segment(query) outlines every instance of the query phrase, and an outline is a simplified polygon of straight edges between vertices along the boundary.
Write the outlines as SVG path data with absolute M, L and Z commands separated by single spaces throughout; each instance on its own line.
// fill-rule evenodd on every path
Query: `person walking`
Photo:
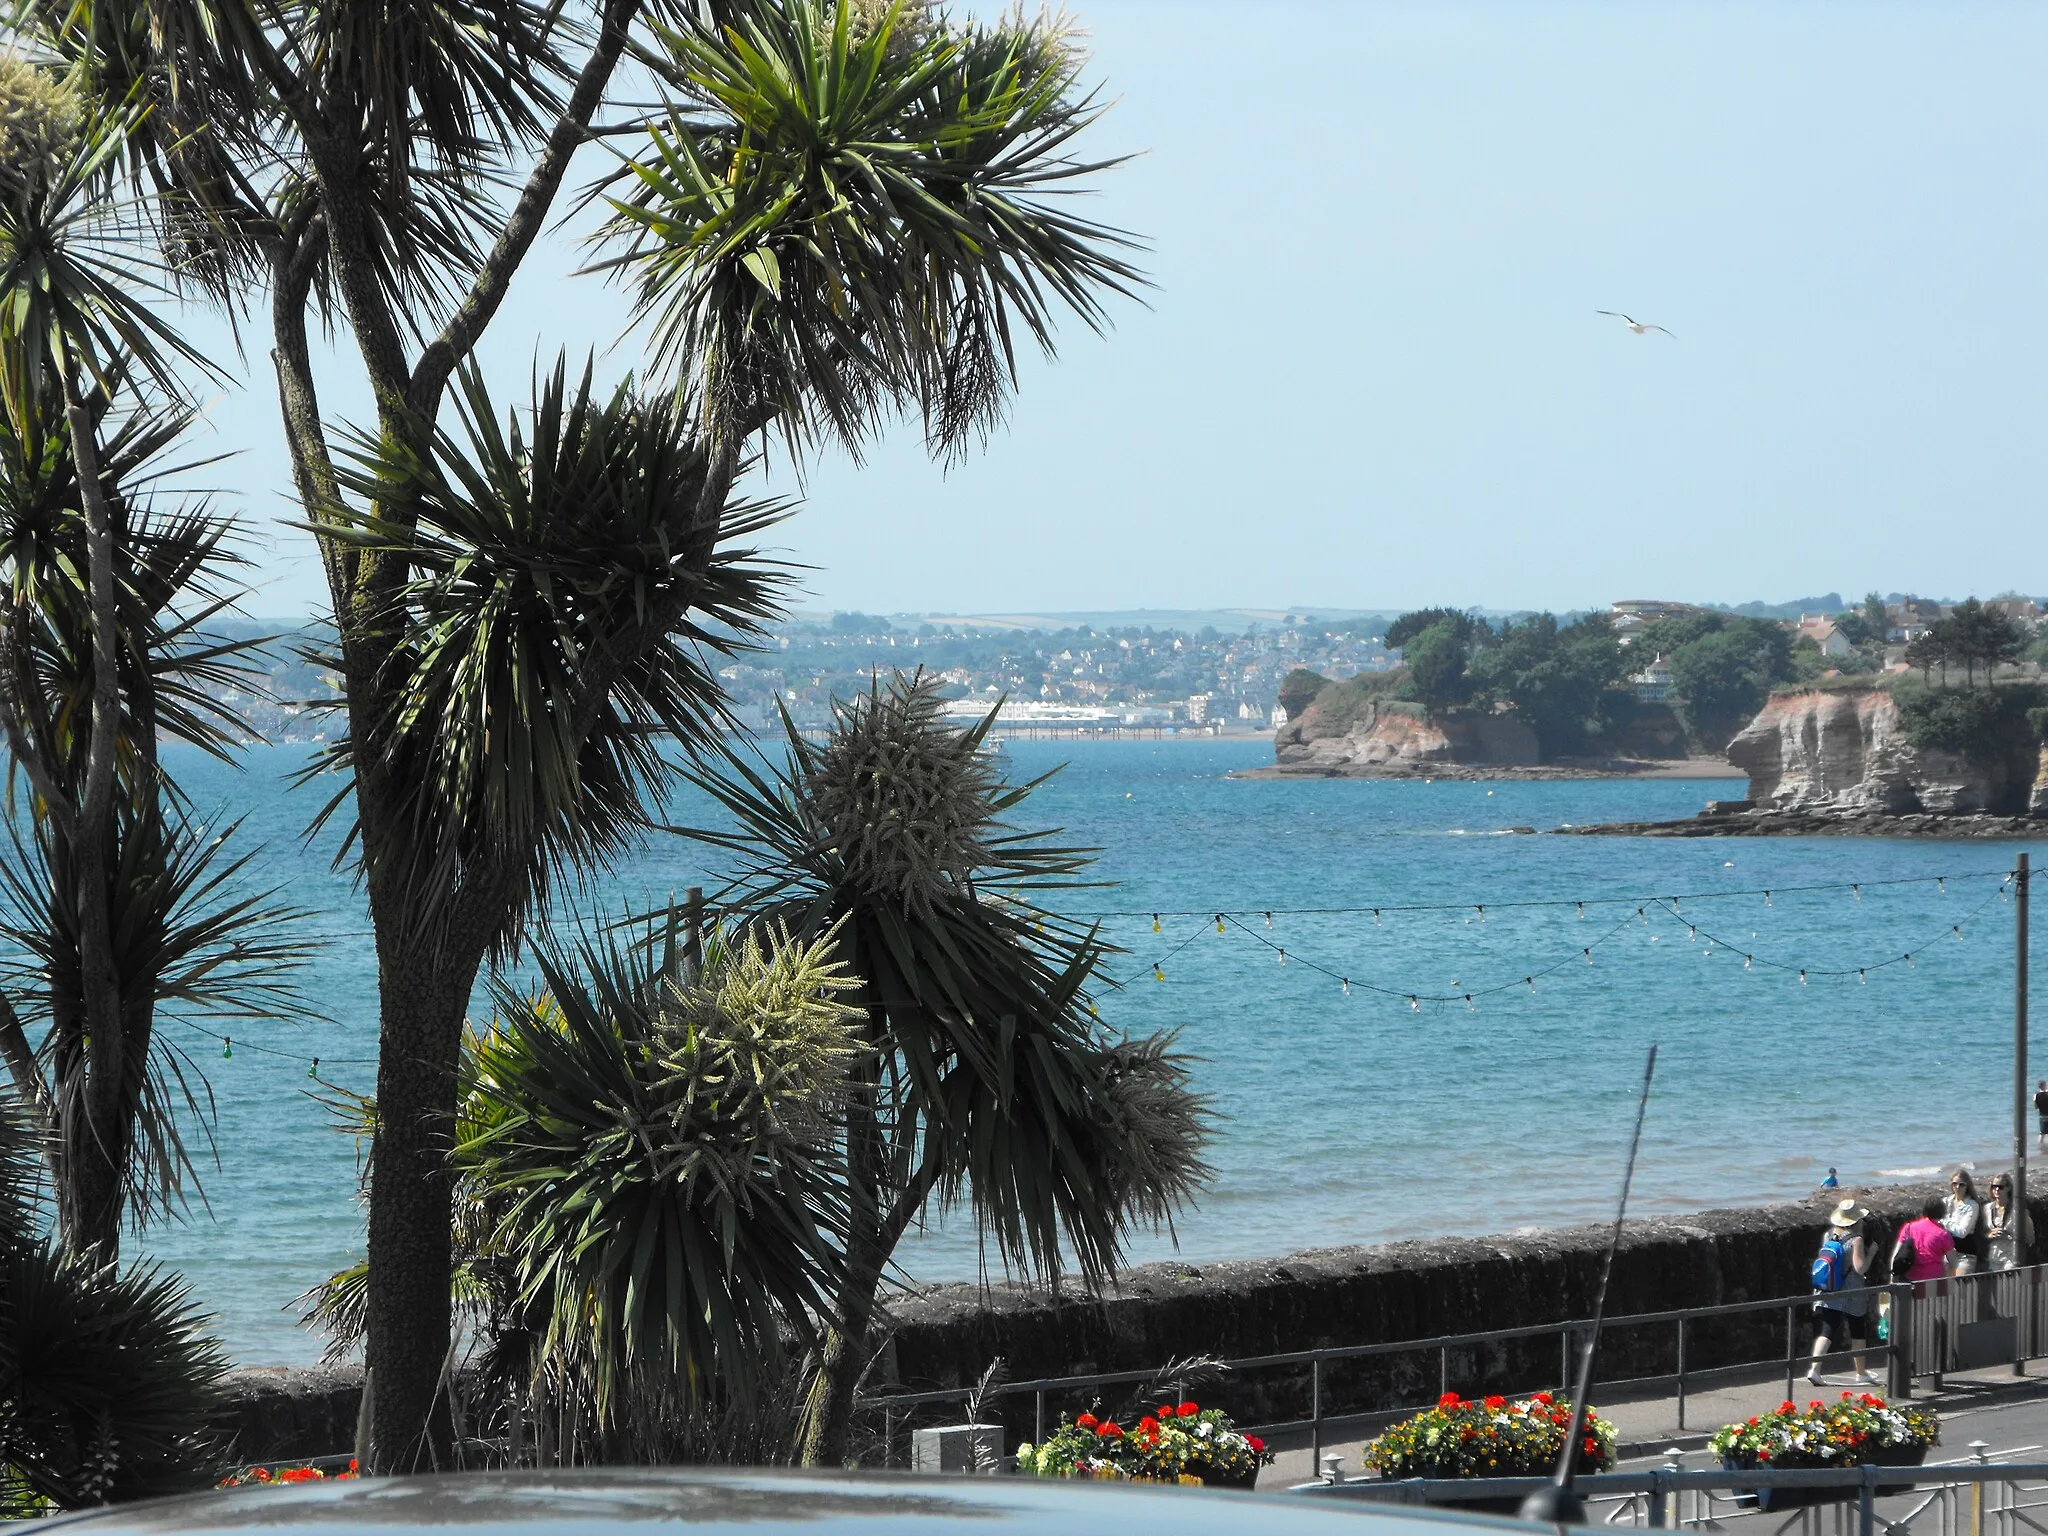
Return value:
M 1991 1271 L 2011 1270 L 2023 1266 L 2031 1232 L 2014 1203 L 2012 1175 L 2001 1173 L 1994 1176 L 1989 1186 L 1989 1196 L 1983 1207 L 1981 1224 L 1987 1252 L 1986 1268 Z
M 1821 1360 L 1836 1344 L 1853 1350 L 1856 1383 L 1874 1386 L 1878 1379 L 1867 1370 L 1864 1348 L 1868 1340 L 1869 1272 L 1876 1253 L 1864 1230 L 1870 1214 L 1853 1199 L 1845 1199 L 1831 1211 L 1829 1228 L 1813 1266 L 1815 1297 L 1813 1304 L 1814 1334 L 1808 1383 L 1826 1385 L 1821 1373 Z
M 1969 1170 L 1959 1167 L 1951 1174 L 1942 1223 L 1954 1241 L 1954 1251 L 1950 1272 L 1959 1275 L 1974 1273 L 1981 1267 L 1985 1255 L 1983 1235 L 1980 1230 L 1981 1206 Z
M 2038 1116 L 2038 1131 L 2037 1144 L 2048 1148 L 2048 1077 L 2040 1080 L 2033 1100 Z
M 1948 1259 L 1954 1250 L 1954 1239 L 1943 1224 L 1948 1204 L 1942 1196 L 1930 1195 L 1923 1204 L 1920 1216 L 1904 1226 L 1898 1236 L 1891 1259 L 1890 1270 L 1893 1280 L 1917 1283 L 1943 1277 L 1948 1271 Z

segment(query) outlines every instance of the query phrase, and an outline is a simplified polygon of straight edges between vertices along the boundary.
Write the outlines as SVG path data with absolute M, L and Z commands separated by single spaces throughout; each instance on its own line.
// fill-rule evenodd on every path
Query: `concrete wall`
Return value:
M 1583 1227 L 1498 1237 L 1441 1239 L 1307 1251 L 1278 1259 L 1198 1265 L 1170 1262 L 1133 1268 L 1109 1296 L 1052 1295 L 1019 1287 L 941 1286 L 895 1302 L 895 1328 L 869 1390 L 917 1390 L 972 1384 L 998 1355 L 1010 1380 L 1155 1367 L 1199 1354 L 1227 1358 L 1500 1329 L 1590 1316 L 1608 1231 Z M 1607 1311 L 1612 1316 L 1804 1294 L 1831 1199 L 1629 1222 L 1618 1250 Z M 1558 1341 L 1552 1338 L 1461 1353 L 1393 1356 L 1329 1369 L 1324 1380 L 1325 1411 L 1361 1411 L 1421 1404 L 1436 1397 L 1446 1363 L 1450 1388 L 1467 1393 L 1532 1390 L 1561 1382 Z M 338 1453 L 353 1443 L 361 1373 L 271 1368 L 238 1372 L 232 1422 L 247 1459 Z M 1785 1318 L 1781 1311 L 1691 1325 L 1687 1340 L 1689 1367 L 1757 1360 L 1784 1351 Z M 1242 1375 L 1203 1387 L 1201 1395 L 1251 1421 L 1268 1422 L 1307 1413 L 1308 1372 L 1296 1369 Z M 1668 1326 L 1609 1332 L 1602 1341 L 1602 1378 L 1672 1370 L 1676 1331 Z M 1938 1189 L 1932 1185 L 1887 1187 L 1862 1197 L 1896 1226 Z M 1013 1432 L 1028 1431 L 1032 1403 L 1027 1397 L 1003 1403 Z M 1049 1403 L 1049 1413 L 1090 1406 L 1085 1399 Z M 2036 1223 L 2048 1223 L 2048 1199 L 2033 1201 Z M 1804 1310 L 1796 1319 L 1801 1351 L 1808 1347 Z M 940 1409 L 926 1423 L 954 1417 Z
M 897 1325 L 883 1368 L 905 1391 L 971 1383 L 994 1356 L 1002 1356 L 1008 1380 L 1138 1369 L 1199 1353 L 1225 1359 L 1500 1329 L 1590 1316 L 1609 1229 L 1584 1227 L 1501 1237 L 1432 1240 L 1301 1252 L 1281 1259 L 1201 1265 L 1163 1263 L 1131 1270 L 1117 1293 L 1099 1300 L 1000 1287 L 988 1294 L 968 1285 L 929 1290 L 894 1307 Z M 1804 1203 L 1628 1223 L 1618 1251 L 1606 1310 L 1612 1316 L 1807 1294 L 1811 1261 L 1833 1200 L 1817 1198 Z M 1325 1368 L 1324 1411 L 1367 1411 L 1425 1404 L 1445 1385 L 1463 1393 L 1514 1392 L 1561 1384 L 1559 1341 L 1555 1337 L 1440 1355 L 1435 1350 Z M 1689 1368 L 1781 1357 L 1786 1344 L 1783 1310 L 1690 1324 L 1686 1335 Z M 1307 1415 L 1307 1368 L 1243 1373 L 1205 1387 L 1204 1396 L 1248 1420 L 1268 1422 Z M 1609 1331 L 1604 1337 L 1599 1375 L 1608 1380 L 1675 1369 L 1676 1329 L 1670 1325 Z M 1934 1186 L 1890 1187 L 1863 1196 L 1894 1225 L 1912 1216 Z M 1029 1400 L 1007 1402 L 1012 1427 L 1028 1428 Z M 1802 1353 L 1811 1339 L 1803 1307 L 1794 1320 Z M 1048 1415 L 1091 1405 L 1072 1399 L 1048 1403 Z M 1102 1406 L 1117 1409 L 1121 1394 L 1107 1388 Z M 2048 1200 L 2034 1202 L 2037 1221 L 2048 1220 Z

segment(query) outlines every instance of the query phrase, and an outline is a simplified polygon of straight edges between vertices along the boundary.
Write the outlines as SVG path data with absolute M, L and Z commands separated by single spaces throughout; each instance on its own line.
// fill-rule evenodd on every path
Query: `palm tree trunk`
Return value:
M 452 1467 L 452 1420 L 443 1385 L 451 1345 L 452 1181 L 449 1163 L 459 1043 L 470 991 L 483 955 L 481 945 L 459 958 L 421 944 L 379 960 L 380 1036 L 368 1241 L 371 1283 L 368 1303 L 372 1404 L 372 1467 L 381 1474 Z M 379 921 L 380 934 L 398 929 L 396 922 Z
M 74 1188 L 60 1206 L 73 1214 L 61 1237 L 73 1249 L 97 1248 L 110 1261 L 118 1252 L 129 1135 L 124 1088 L 127 1050 L 111 915 L 115 771 L 120 721 L 114 519 L 101 478 L 94 425 L 73 366 L 63 374 L 65 411 L 84 515 L 92 637 L 93 686 L 87 762 L 75 814 L 71 867 L 76 884 L 80 981 L 84 1014 L 86 1069 L 66 1164 Z
M 875 1107 L 876 1063 L 871 1059 L 849 1102 L 847 1135 L 848 1227 L 844 1272 L 824 1341 L 806 1415 L 801 1462 L 806 1467 L 840 1468 L 849 1457 L 855 1388 L 865 1361 L 867 1341 L 883 1269 L 890 1255 L 882 1245 L 880 1196 L 885 1150 Z

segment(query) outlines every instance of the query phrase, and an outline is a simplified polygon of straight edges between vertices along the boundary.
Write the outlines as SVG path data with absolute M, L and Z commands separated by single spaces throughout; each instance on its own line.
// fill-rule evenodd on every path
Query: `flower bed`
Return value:
M 1386 1479 L 1414 1478 L 1443 1479 L 1542 1476 L 1555 1469 L 1571 1419 L 1571 1403 L 1542 1392 L 1516 1402 L 1497 1395 L 1469 1401 L 1447 1392 L 1437 1406 L 1389 1428 L 1365 1448 L 1364 1463 Z M 1577 1465 L 1580 1472 L 1604 1472 L 1614 1463 L 1615 1428 L 1589 1408 L 1583 1429 Z
M 1833 1404 L 1815 1400 L 1802 1409 L 1787 1399 L 1776 1411 L 1720 1427 L 1709 1441 L 1709 1450 L 1727 1467 L 1777 1469 L 1858 1466 L 1870 1463 L 1898 1463 L 1899 1457 L 1920 1453 L 1939 1442 L 1939 1420 L 1928 1410 L 1890 1404 L 1875 1394 L 1843 1392 Z
M 240 1469 L 215 1485 L 220 1489 L 300 1483 L 323 1480 L 346 1480 L 358 1477 L 358 1465 L 355 1458 L 349 1458 L 344 1468 L 337 1463 L 331 1470 L 309 1463 L 285 1465 L 258 1465 Z
M 1226 1413 L 1187 1402 L 1164 1405 L 1140 1417 L 1130 1429 L 1087 1412 L 1062 1422 L 1041 1445 L 1023 1444 L 1016 1455 L 1019 1473 L 1051 1477 L 1078 1477 L 1250 1488 L 1260 1468 L 1274 1460 L 1261 1438 L 1239 1431 Z

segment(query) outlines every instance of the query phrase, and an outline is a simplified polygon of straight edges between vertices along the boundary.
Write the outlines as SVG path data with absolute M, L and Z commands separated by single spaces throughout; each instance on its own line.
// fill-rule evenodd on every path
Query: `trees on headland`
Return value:
M 1907 645 L 1905 660 L 1926 678 L 1938 667 L 1945 680 L 1950 667 L 1963 667 L 1968 685 L 1975 687 L 1977 669 L 1983 666 L 1987 680 L 1995 677 L 1997 666 L 2017 661 L 2026 649 L 2027 631 L 2008 615 L 1972 597 L 1956 605 Z

